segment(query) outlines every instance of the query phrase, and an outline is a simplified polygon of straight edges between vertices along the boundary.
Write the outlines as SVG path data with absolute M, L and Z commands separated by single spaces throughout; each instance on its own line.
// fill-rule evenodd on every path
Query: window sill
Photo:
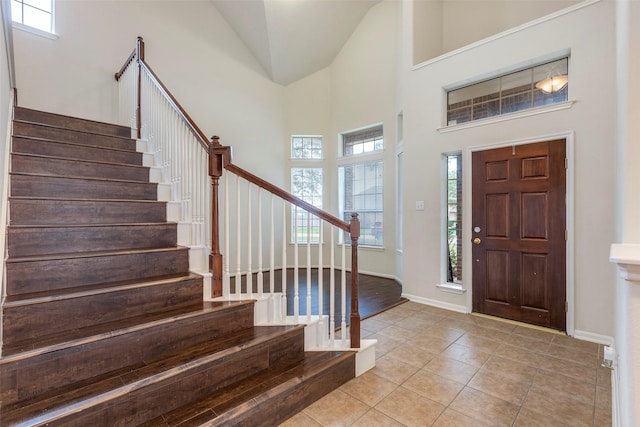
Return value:
M 443 284 L 437 284 L 435 287 L 444 292 L 456 294 L 462 294 L 466 293 L 466 289 L 463 288 L 461 284 L 459 285 L 451 283 L 447 283 Z
M 56 34 L 28 26 L 18 22 L 13 21 L 12 24 L 13 28 L 21 30 L 35 35 L 53 40 L 59 39 L 59 36 Z
M 446 133 L 491 124 L 537 115 L 571 108 L 576 101 L 567 101 L 564 102 L 522 111 L 518 112 L 501 115 L 489 118 L 466 122 L 461 124 L 453 125 L 437 128 L 438 133 Z

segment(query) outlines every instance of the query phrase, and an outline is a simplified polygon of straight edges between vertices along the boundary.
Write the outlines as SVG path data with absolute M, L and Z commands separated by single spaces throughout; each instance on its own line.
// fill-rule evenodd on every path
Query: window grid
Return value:
M 367 162 L 340 166 L 340 173 L 343 178 L 343 219 L 348 222 L 351 218 L 351 213 L 357 213 L 361 226 L 361 230 L 359 244 L 366 246 L 382 247 L 384 242 L 383 236 L 383 160 L 378 160 Z
M 384 146 L 383 133 L 382 126 L 378 126 L 364 130 L 348 133 L 343 135 L 343 156 L 351 156 L 366 153 L 370 153 L 383 150 Z
M 323 177 L 322 168 L 291 168 L 291 183 L 292 193 L 296 196 L 318 208 L 322 208 L 322 197 Z M 291 208 L 291 242 L 306 243 L 309 236 L 310 243 L 320 243 L 320 220 L 317 216 L 309 214 L 305 211 L 292 205 Z
M 535 85 L 548 77 L 560 75 L 568 75 L 568 57 L 562 59 L 533 67 L 453 90 L 447 91 L 447 122 L 448 126 L 534 108 L 567 101 L 568 97 L 568 83 L 556 92 L 547 93 Z
M 11 2 L 12 20 L 21 24 L 44 31 L 49 33 L 53 33 L 53 4 L 52 0 L 12 0 Z
M 298 160 L 320 160 L 323 158 L 322 141 L 322 136 L 291 136 L 291 158 Z

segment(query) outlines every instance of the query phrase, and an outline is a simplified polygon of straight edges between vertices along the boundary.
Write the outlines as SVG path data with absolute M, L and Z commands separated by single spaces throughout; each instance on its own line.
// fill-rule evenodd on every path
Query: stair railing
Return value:
M 120 119 L 129 123 L 138 139 L 146 140 L 146 151 L 153 155 L 153 163 L 160 172 L 159 182 L 170 183 L 170 200 L 179 205 L 179 243 L 196 249 L 205 247 L 208 257 L 208 269 L 202 266 L 202 257 L 190 254 L 190 269 L 200 273 L 205 269 L 210 277 L 211 296 L 226 299 L 261 298 L 269 301 L 268 323 L 310 321 L 314 304 L 319 321 L 329 317 L 329 346 L 360 348 L 360 319 L 358 305 L 358 242 L 360 234 L 360 224 L 356 213 L 346 222 L 308 203 L 232 163 L 230 147 L 221 145 L 218 136 L 208 141 L 204 134 L 144 60 L 144 40 L 138 36 L 135 48 L 115 77 L 119 84 Z M 311 283 L 312 253 L 310 229 L 315 217 L 318 221 L 317 267 L 318 301 L 312 301 Z M 323 253 L 325 233 L 330 235 L 329 313 L 325 314 L 323 306 Z M 297 221 L 298 212 L 305 214 L 307 235 L 304 244 L 299 244 L 297 230 L 292 232 L 293 248 L 288 247 L 287 230 L 293 230 L 287 219 L 287 211 L 292 212 L 291 221 Z M 287 295 L 287 260 L 293 259 L 293 295 Z M 300 298 L 298 276 L 300 267 L 306 269 L 306 295 Z M 336 275 L 339 271 L 340 276 L 338 292 L 340 296 L 340 323 L 335 320 Z M 346 254 L 348 240 L 351 248 L 351 285 L 347 288 L 346 273 L 348 269 Z M 277 255 L 281 263 L 282 283 L 275 284 L 275 264 Z M 349 338 L 347 337 L 346 300 L 350 292 Z M 280 226 L 282 249 L 276 254 L 276 229 Z M 342 345 L 335 338 L 335 323 L 340 325 Z M 306 246 L 306 263 L 300 263 L 299 255 Z M 287 311 L 287 299 L 293 299 L 292 314 Z M 269 272 L 269 285 L 265 291 L 264 275 Z M 224 213 L 220 218 L 220 196 L 225 200 L 222 206 Z M 276 220 L 275 209 L 281 209 L 280 219 Z M 224 227 L 224 243 L 220 233 L 221 223 Z M 341 251 L 338 257 L 334 252 L 338 243 Z M 231 291 L 232 267 L 235 290 Z M 223 243 L 226 251 L 224 258 L 220 249 Z M 264 261 L 268 256 L 270 265 L 267 270 Z M 266 198 L 269 207 L 262 209 Z M 225 188 L 219 189 L 221 178 Z M 241 291 L 244 277 L 245 293 Z

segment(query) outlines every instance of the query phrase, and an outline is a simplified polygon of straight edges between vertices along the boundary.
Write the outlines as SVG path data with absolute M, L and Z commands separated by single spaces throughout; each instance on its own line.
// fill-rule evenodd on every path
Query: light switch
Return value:
M 425 205 L 424 201 L 416 201 L 415 204 L 415 209 L 418 211 L 424 210 L 425 209 Z

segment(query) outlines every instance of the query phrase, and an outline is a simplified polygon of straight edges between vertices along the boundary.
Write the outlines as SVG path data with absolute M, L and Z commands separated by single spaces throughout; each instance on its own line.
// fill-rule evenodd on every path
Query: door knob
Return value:
M 478 237 L 477 237 L 473 239 L 473 243 L 477 245 L 479 245 L 481 243 L 481 239 Z

